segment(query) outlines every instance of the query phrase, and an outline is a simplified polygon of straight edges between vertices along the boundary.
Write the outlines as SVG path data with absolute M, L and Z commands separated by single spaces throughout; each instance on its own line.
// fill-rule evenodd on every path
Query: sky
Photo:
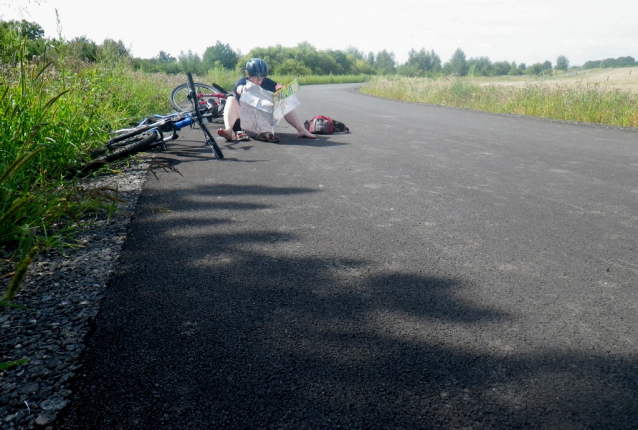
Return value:
M 68 40 L 84 35 L 100 45 L 106 38 L 122 41 L 134 57 L 151 58 L 164 51 L 176 57 L 189 51 L 202 56 L 206 48 L 220 42 L 245 55 L 253 48 L 279 45 L 293 47 L 302 42 L 308 42 L 318 50 L 355 48 L 364 53 L 386 51 L 393 52 L 398 63 L 407 62 L 409 50 L 434 50 L 444 63 L 450 59 L 457 48 L 462 49 L 467 58 L 488 57 L 492 62 L 503 61 L 531 64 L 549 61 L 554 65 L 558 56 L 565 55 L 571 65 L 578 66 L 587 61 L 630 56 L 638 59 L 638 0 L 453 0 L 395 0 L 379 2 L 368 0 L 324 0 L 314 3 L 296 0 L 219 0 L 155 1 L 125 0 L 0 0 L 0 20 L 23 19 L 40 24 L 48 37 L 62 37 Z

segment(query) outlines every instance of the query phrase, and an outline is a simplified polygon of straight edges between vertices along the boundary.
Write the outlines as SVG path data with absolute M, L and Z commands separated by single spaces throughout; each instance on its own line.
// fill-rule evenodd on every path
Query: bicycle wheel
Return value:
M 174 131 L 173 120 L 170 116 L 163 117 L 158 116 L 144 119 L 138 126 L 126 129 L 118 130 L 112 133 L 112 136 L 106 144 L 107 148 L 112 151 L 123 146 L 127 146 L 140 140 L 145 139 L 148 134 L 155 130 L 159 130 L 161 136 L 164 131 L 166 133 Z M 159 145 L 161 142 L 157 141 Z
M 84 165 L 78 172 L 79 175 L 85 175 L 94 171 L 107 164 L 145 150 L 158 145 L 161 141 L 161 137 L 158 131 L 153 130 L 153 131 L 141 133 L 140 135 L 129 140 L 127 145 L 119 147 L 110 153 L 98 157 Z
M 189 91 L 188 84 L 183 84 L 173 89 L 170 97 L 171 103 L 176 110 L 180 112 L 188 112 L 192 111 L 196 108 L 188 97 Z M 199 83 L 195 83 L 195 90 L 197 94 L 216 94 L 220 92 L 211 86 Z M 220 100 L 215 97 L 205 97 L 200 99 L 198 107 L 205 107 L 209 101 L 208 99 L 212 99 L 212 105 L 219 104 Z

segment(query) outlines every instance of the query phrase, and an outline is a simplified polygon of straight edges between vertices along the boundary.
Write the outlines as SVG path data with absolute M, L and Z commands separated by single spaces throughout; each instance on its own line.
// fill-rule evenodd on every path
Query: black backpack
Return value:
M 319 115 L 314 117 L 310 120 L 305 121 L 304 125 L 307 130 L 314 134 L 331 134 L 335 132 L 342 132 L 346 133 L 349 132 L 349 128 L 343 123 L 332 119 L 326 116 Z

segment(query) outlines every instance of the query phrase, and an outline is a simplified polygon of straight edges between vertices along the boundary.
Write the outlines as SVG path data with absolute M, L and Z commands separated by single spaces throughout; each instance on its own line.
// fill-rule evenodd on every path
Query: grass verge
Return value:
M 549 84 L 543 81 L 527 82 L 520 86 L 486 85 L 471 78 L 439 79 L 395 77 L 376 77 L 363 85 L 361 92 L 381 97 L 406 101 L 472 109 L 489 112 L 525 115 L 552 119 L 603 124 L 626 127 L 638 127 L 638 93 L 628 89 L 590 84 Z
M 25 268 L 43 249 L 69 246 L 69 237 L 80 225 L 80 220 L 89 213 L 112 210 L 117 197 L 112 190 L 88 190 L 76 180 L 66 180 L 69 171 L 81 164 L 91 150 L 104 144 L 108 139 L 110 130 L 126 126 L 154 112 L 165 113 L 170 111 L 169 95 L 172 83 L 163 76 L 136 74 L 126 63 L 81 64 L 58 58 L 53 61 L 39 60 L 32 62 L 21 60 L 14 64 L 0 64 L 0 271 L 2 275 L 13 273 L 13 281 L 1 301 L 7 303 L 14 298 L 22 281 Z

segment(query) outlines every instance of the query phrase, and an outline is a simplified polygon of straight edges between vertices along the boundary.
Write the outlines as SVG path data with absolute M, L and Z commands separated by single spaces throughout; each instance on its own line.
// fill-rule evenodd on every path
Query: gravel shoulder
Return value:
M 148 172 L 148 162 L 140 159 L 122 169 L 122 174 L 104 175 L 90 185 L 116 187 L 119 191 L 119 211 L 109 219 L 104 215 L 90 221 L 77 238 L 80 247 L 62 252 L 53 250 L 40 254 L 31 266 L 25 281 L 14 302 L 31 310 L 12 308 L 0 312 L 0 363 L 28 359 L 27 363 L 0 371 L 0 429 L 52 428 L 57 415 L 66 405 L 70 394 L 70 382 L 79 366 L 79 358 L 84 348 L 84 340 L 91 327 L 91 321 L 95 316 L 127 233 L 127 228 Z M 0 279 L 0 290 L 5 291 L 11 278 Z

